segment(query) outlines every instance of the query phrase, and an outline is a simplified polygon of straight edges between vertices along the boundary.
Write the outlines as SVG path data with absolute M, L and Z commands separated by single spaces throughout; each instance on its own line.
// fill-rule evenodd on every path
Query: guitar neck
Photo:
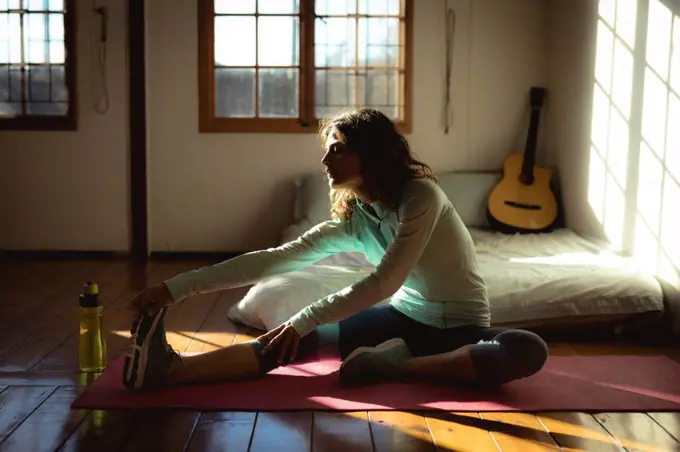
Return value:
M 525 181 L 533 182 L 534 176 L 533 172 L 535 164 L 535 159 L 537 144 L 537 139 L 540 116 L 540 112 L 539 108 L 532 108 L 530 124 L 523 160 L 522 167 L 522 180 Z

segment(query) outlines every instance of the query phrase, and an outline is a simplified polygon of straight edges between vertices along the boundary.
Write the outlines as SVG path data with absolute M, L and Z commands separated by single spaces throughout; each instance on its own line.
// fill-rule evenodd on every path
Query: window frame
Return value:
M 314 53 L 315 19 L 313 5 L 315 0 L 300 0 L 299 22 L 300 30 L 299 118 L 228 118 L 215 116 L 214 88 L 215 82 L 214 69 L 214 0 L 198 0 L 198 86 L 199 108 L 199 133 L 318 133 L 319 119 L 314 117 L 315 103 L 315 57 Z M 414 0 L 400 0 L 404 13 L 404 35 L 403 39 L 404 55 L 403 81 L 404 117 L 394 121 L 400 133 L 409 134 L 412 128 L 413 40 L 413 18 Z
M 77 54 L 76 50 L 77 22 L 77 12 L 76 8 L 77 0 L 64 0 L 64 43 L 65 57 L 64 61 L 65 81 L 68 94 L 68 107 L 67 114 L 62 116 L 44 115 L 24 115 L 12 117 L 0 116 L 0 130 L 5 131 L 72 131 L 77 130 L 78 110 L 77 97 Z

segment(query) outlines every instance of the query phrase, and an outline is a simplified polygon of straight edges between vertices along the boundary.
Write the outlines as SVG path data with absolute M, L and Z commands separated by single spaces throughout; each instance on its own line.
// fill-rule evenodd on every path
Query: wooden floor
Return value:
M 78 315 L 77 298 L 83 283 L 89 279 L 99 284 L 104 298 L 109 360 L 127 348 L 131 312 L 125 309 L 131 296 L 147 285 L 158 282 L 179 272 L 200 266 L 203 262 L 154 262 L 142 267 L 122 261 L 0 261 L 0 451 L 193 451 L 214 450 L 245 451 L 504 451 L 577 450 L 600 451 L 680 451 L 680 413 L 540 413 L 496 413 L 374 412 L 205 413 L 180 411 L 108 411 L 70 410 L 70 403 L 93 379 L 77 372 Z M 198 297 L 174 307 L 167 320 L 168 338 L 175 349 L 192 352 L 205 351 L 249 338 L 248 331 L 238 328 L 226 319 L 227 310 L 246 290 L 241 289 Z M 551 344 L 552 354 L 617 352 L 666 353 L 676 358 L 677 352 L 611 344 Z

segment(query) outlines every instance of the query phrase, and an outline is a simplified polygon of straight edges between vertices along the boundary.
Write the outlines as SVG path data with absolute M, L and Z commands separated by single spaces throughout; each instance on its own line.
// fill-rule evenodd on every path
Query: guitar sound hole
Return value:
M 541 206 L 537 205 L 527 204 L 511 201 L 505 201 L 504 203 L 507 205 L 527 210 L 541 210 Z

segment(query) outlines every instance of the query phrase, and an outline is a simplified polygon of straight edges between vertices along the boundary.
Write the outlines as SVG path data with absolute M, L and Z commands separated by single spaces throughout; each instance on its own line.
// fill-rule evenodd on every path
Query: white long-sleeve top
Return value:
M 358 200 L 350 221 L 330 220 L 316 225 L 297 239 L 277 247 L 247 253 L 217 264 L 183 273 L 164 281 L 175 301 L 199 294 L 254 284 L 269 277 L 297 270 L 338 252 L 361 252 L 376 268 L 370 275 L 343 289 L 318 300 L 301 310 L 289 320 L 300 336 L 305 336 L 317 326 L 346 318 L 390 297 L 390 302 L 397 310 L 422 323 L 441 328 L 468 325 L 490 326 L 490 317 L 487 292 L 478 268 L 474 246 L 471 236 L 446 195 L 436 183 L 427 179 L 413 179 L 407 186 L 397 211 L 391 211 L 378 201 L 367 205 Z

